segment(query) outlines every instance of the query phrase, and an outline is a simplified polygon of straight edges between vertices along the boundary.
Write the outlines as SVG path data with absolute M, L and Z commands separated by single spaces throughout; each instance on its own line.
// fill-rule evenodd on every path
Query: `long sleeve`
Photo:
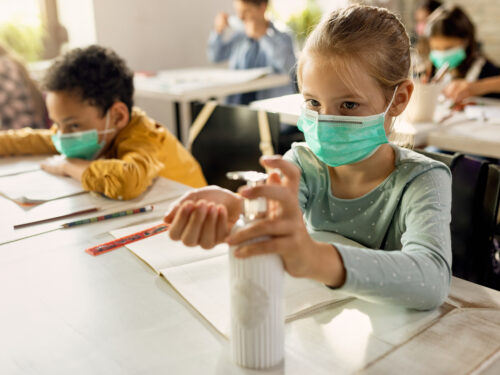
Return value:
M 281 73 L 288 74 L 292 72 L 296 62 L 292 39 L 288 34 L 282 32 L 278 32 L 274 27 L 270 27 L 271 32 L 266 35 L 259 40 L 260 46 L 265 52 L 268 61 L 272 67 L 275 73 Z
M 212 30 L 209 37 L 208 48 L 208 56 L 210 61 L 216 63 L 225 61 L 229 59 L 231 55 L 234 45 L 238 39 L 238 35 L 234 35 L 227 40 L 226 41 L 224 37 L 224 33 L 219 34 Z
M 15 130 L 0 131 L 0 156 L 18 155 L 37 154 L 55 154 L 57 151 L 54 146 L 51 139 L 51 135 L 54 134 L 54 130 L 43 129 L 42 130 L 27 128 Z
M 135 198 L 146 190 L 155 177 L 159 175 L 164 165 L 159 159 L 159 154 L 162 146 L 155 142 L 148 143 L 146 138 L 139 140 L 136 138 L 121 142 L 118 148 L 117 158 L 97 160 L 91 163 L 82 176 L 82 185 L 87 190 L 102 193 L 109 198 L 126 200 Z
M 111 148 L 106 154 L 104 159 L 93 161 L 82 174 L 82 185 L 86 190 L 99 192 L 111 198 L 127 200 L 135 198 L 144 192 L 152 183 L 156 177 L 161 176 L 194 187 L 201 187 L 207 185 L 200 167 L 192 156 L 180 143 L 176 138 L 162 126 L 149 119 L 139 108 L 134 108 L 131 122 L 116 137 Z
M 451 175 L 444 169 L 435 168 L 417 177 L 410 183 L 401 199 L 401 210 L 398 223 L 402 232 L 401 241 L 402 247 L 400 251 L 364 249 L 334 243 L 342 257 L 347 275 L 346 282 L 340 289 L 363 298 L 377 302 L 396 304 L 422 310 L 435 308 L 441 304 L 447 296 L 451 277 L 451 241 L 450 237 L 451 205 Z

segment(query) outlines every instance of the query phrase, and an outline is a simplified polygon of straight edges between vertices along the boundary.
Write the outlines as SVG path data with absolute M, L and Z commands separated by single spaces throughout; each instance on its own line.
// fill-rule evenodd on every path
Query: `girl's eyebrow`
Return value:
M 70 116 L 65 118 L 60 122 L 65 123 L 71 121 L 76 120 L 76 117 L 74 116 Z
M 342 94 L 336 97 L 327 98 L 330 100 L 337 100 L 341 99 L 348 100 L 366 100 L 366 98 L 357 94 L 349 93 L 345 93 L 347 94 Z M 316 97 L 315 95 L 306 91 L 303 91 L 302 94 L 305 97 Z

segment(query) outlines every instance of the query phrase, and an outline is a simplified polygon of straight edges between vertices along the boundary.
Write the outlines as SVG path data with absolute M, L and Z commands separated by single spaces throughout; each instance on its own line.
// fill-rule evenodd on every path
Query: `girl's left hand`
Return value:
M 272 236 L 269 240 L 241 246 L 235 253 L 235 257 L 242 258 L 263 254 L 277 253 L 282 257 L 285 269 L 289 274 L 295 277 L 308 277 L 332 286 L 339 286 L 343 284 L 345 277 L 345 272 L 340 255 L 333 245 L 314 241 L 307 231 L 299 205 L 298 198 L 300 175 L 298 167 L 278 156 L 261 158 L 261 164 L 265 167 L 272 169 L 279 169 L 283 175 L 282 179 L 277 172 L 271 173 L 266 185 L 240 189 L 240 194 L 245 198 L 266 197 L 269 203 L 268 217 L 257 221 L 253 224 L 230 235 L 226 241 L 231 245 L 239 245 L 251 239 L 263 236 Z

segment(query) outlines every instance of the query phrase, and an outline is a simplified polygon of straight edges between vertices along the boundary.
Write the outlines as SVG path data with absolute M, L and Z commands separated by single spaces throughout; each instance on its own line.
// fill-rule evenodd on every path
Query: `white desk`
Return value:
M 280 75 L 272 74 L 262 75 L 262 69 L 256 69 L 256 74 L 251 71 L 237 71 L 228 69 L 212 68 L 194 68 L 190 69 L 184 69 L 164 71 L 156 77 L 136 77 L 135 82 L 135 98 L 142 98 L 161 99 L 167 101 L 172 108 L 172 113 L 175 113 L 175 109 L 172 105 L 179 102 L 179 120 L 181 134 L 177 135 L 185 145 L 187 141 L 189 132 L 192 121 L 190 103 L 194 101 L 205 101 L 212 98 L 220 99 L 229 95 L 268 89 L 286 85 L 290 82 L 290 78 L 287 74 Z
M 130 252 L 122 248 L 94 258 L 83 251 L 87 247 L 110 240 L 109 230 L 161 217 L 168 204 L 159 203 L 152 213 L 131 216 L 44 234 L 0 246 L 0 374 L 9 374 L 293 374 L 347 374 L 358 372 L 365 374 L 467 374 L 471 373 L 498 374 L 500 370 L 500 292 L 454 278 L 449 300 L 438 309 L 430 312 L 418 312 L 356 300 L 328 308 L 286 324 L 286 355 L 284 364 L 265 372 L 247 370 L 235 366 L 230 359 L 228 342 L 161 278 Z
M 415 148 L 430 145 L 447 150 L 484 156 L 500 158 L 500 118 L 486 121 L 482 119 L 470 120 L 462 113 L 458 113 L 441 124 L 431 122 L 413 124 L 405 121 L 403 116 L 397 119 L 395 125 L 397 133 L 412 137 Z M 252 102 L 249 107 L 279 113 L 282 122 L 292 125 L 297 123 L 303 101 L 301 94 L 296 94 Z M 500 100 L 480 98 L 476 100 L 491 106 L 500 106 Z M 443 114 L 442 110 L 436 114 L 436 118 L 440 118 Z

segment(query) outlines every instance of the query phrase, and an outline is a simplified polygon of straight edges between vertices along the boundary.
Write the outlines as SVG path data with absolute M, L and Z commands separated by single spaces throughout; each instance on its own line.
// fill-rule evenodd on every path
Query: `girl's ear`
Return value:
M 395 95 L 394 100 L 388 112 L 389 115 L 394 117 L 400 115 L 404 110 L 408 104 L 410 99 L 413 92 L 414 86 L 412 80 L 405 80 L 404 82 L 400 83 L 398 87 Z
M 110 124 L 118 129 L 122 129 L 129 123 L 130 119 L 129 111 L 127 105 L 121 101 L 117 101 L 111 106 L 110 111 Z

